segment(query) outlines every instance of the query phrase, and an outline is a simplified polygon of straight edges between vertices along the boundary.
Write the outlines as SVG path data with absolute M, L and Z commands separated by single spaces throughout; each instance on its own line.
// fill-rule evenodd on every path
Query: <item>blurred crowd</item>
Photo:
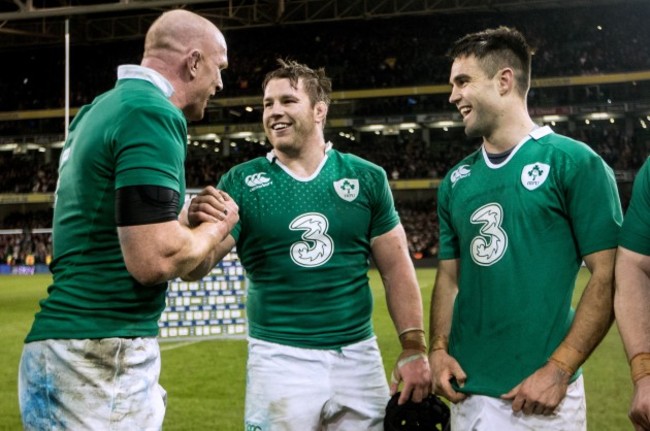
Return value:
M 622 3 L 610 6 L 583 8 L 564 8 L 504 13 L 433 15 L 345 22 L 279 26 L 266 28 L 227 30 L 230 66 L 224 73 L 225 89 L 220 98 L 261 94 L 261 82 L 266 71 L 275 67 L 276 57 L 292 58 L 316 67 L 324 67 L 333 80 L 335 90 L 379 88 L 442 84 L 448 81 L 449 63 L 444 54 L 453 41 L 468 32 L 499 25 L 512 25 L 525 33 L 536 49 L 533 64 L 533 78 L 554 77 L 650 70 L 650 11 Z M 356 154 L 382 166 L 391 180 L 442 178 L 451 167 L 481 143 L 465 139 L 462 128 L 430 130 L 431 136 L 425 140 L 419 131 L 385 135 L 364 133 L 351 140 L 330 132 L 329 138 L 339 150 Z M 11 53 L 13 67 L 0 68 L 0 111 L 58 108 L 64 106 L 63 85 L 51 85 L 63 81 L 64 62 L 62 47 L 41 46 L 22 48 Z M 71 51 L 71 107 L 81 106 L 114 85 L 116 68 L 119 64 L 140 62 L 142 40 L 121 40 L 96 46 L 73 43 Z M 602 121 L 589 124 L 558 123 L 551 126 L 557 131 L 587 143 L 616 170 L 636 171 L 650 153 L 650 137 L 628 122 L 618 120 L 613 123 Z M 34 151 L 19 153 L 0 151 L 0 193 L 52 193 L 56 187 L 59 150 L 53 149 L 47 155 Z M 51 210 L 31 213 L 12 213 L 0 220 L 0 229 L 21 229 L 24 233 L 0 235 L 0 263 L 48 262 L 51 257 L 51 238 L 46 234 L 33 234 L 32 229 L 51 227 Z M 198 188 L 215 183 L 231 166 L 264 154 L 269 150 L 268 144 L 239 141 L 228 144 L 228 151 L 214 152 L 213 148 L 190 147 L 186 165 L 187 187 Z M 434 197 L 412 201 L 396 195 L 396 204 L 409 238 L 409 248 L 414 259 L 435 256 L 437 251 L 437 226 Z M 374 99 L 358 105 L 350 115 L 406 115 L 416 102 L 431 111 L 450 110 L 445 96 L 413 100 L 409 98 Z M 61 130 L 61 118 L 36 120 L 0 121 L 0 136 Z M 561 88 L 543 91 L 532 89 L 529 103 L 557 106 L 567 102 L 567 91 Z M 572 94 L 573 101 L 610 100 L 614 95 L 585 86 L 579 95 Z
M 428 179 L 440 179 L 466 155 L 478 148 L 480 141 L 463 139 L 463 129 L 453 129 L 446 138 L 426 143 L 415 133 L 406 132 L 388 136 L 369 134 L 359 141 L 353 141 L 335 136 L 331 137 L 335 147 L 341 151 L 353 153 L 369 160 L 384 168 L 389 180 Z M 625 133 L 625 128 L 609 123 L 596 127 L 584 127 L 571 132 L 558 123 L 555 130 L 588 143 L 617 171 L 637 170 L 650 153 L 650 139 L 639 139 Z M 56 162 L 43 163 L 43 154 L 36 152 L 14 156 L 9 153 L 0 153 L 0 193 L 53 192 L 56 186 Z M 213 151 L 190 147 L 186 163 L 186 175 L 188 188 L 199 188 L 216 184 L 221 176 L 231 167 L 237 164 L 265 154 L 270 149 L 268 144 L 244 142 L 232 146 L 227 157 Z M 396 205 L 406 231 L 412 256 L 417 259 L 435 256 L 437 251 L 437 226 L 434 197 L 417 200 L 404 200 L 396 193 Z M 33 255 L 38 263 L 45 262 L 51 250 L 51 239 L 44 235 L 0 235 L 0 262 L 21 262 L 29 254 Z M 21 228 L 27 232 L 36 227 L 51 227 L 51 214 L 41 212 L 27 217 L 21 214 L 14 214 L 0 221 L 0 229 Z M 624 207 L 629 196 L 629 189 L 620 189 Z
M 421 131 L 403 131 L 394 135 L 363 133 L 359 139 L 351 140 L 330 132 L 328 137 L 339 151 L 352 153 L 369 160 L 384 168 L 389 179 L 395 180 L 427 178 L 432 179 L 441 179 L 453 165 L 480 145 L 480 141 L 465 139 L 463 128 L 453 128 L 446 131 L 435 130 L 427 143 L 421 136 Z M 605 121 L 570 130 L 565 122 L 551 126 L 555 131 L 589 144 L 615 170 L 637 170 L 650 152 L 650 134 L 634 134 L 623 122 L 611 123 Z M 59 150 L 53 150 L 48 163 L 43 153 L 35 151 L 19 154 L 0 152 L 0 193 L 21 193 L 54 192 L 56 185 Z M 214 152 L 214 146 L 206 148 L 190 146 L 186 162 L 187 187 L 195 188 L 216 183 L 229 168 L 237 164 L 265 154 L 270 150 L 269 144 L 241 141 L 229 143 L 228 152 Z
M 34 229 L 51 228 L 52 213 L 51 209 L 47 211 L 19 212 L 11 213 L 2 220 L 2 231 L 16 230 L 14 233 L 6 233 L 0 234 L 0 264 L 19 265 L 50 264 L 52 257 L 52 238 L 51 233 L 33 233 Z M 397 199 L 396 205 L 401 221 L 407 234 L 408 245 L 411 256 L 415 259 L 435 257 L 437 253 L 438 236 L 437 231 L 437 218 L 435 214 L 435 202 L 432 198 L 414 201 L 401 201 Z
M 42 211 L 18 212 L 12 212 L 5 217 L 0 225 L 2 230 L 11 230 L 16 232 L 0 234 L 0 264 L 19 265 L 50 264 L 52 256 L 52 239 L 50 233 L 34 233 L 33 229 L 44 228 L 50 228 L 52 224 L 52 210 L 40 210 Z
M 453 41 L 467 32 L 500 25 L 510 25 L 522 30 L 536 50 L 533 67 L 535 78 L 647 70 L 650 63 L 650 28 L 647 24 L 650 13 L 634 4 L 619 3 L 611 6 L 571 7 L 505 13 L 501 12 L 474 14 L 443 14 L 363 20 L 341 21 L 335 23 L 315 23 L 268 27 L 224 30 L 229 46 L 229 67 L 224 74 L 224 97 L 258 95 L 264 74 L 275 66 L 277 57 L 290 57 L 313 66 L 324 67 L 333 78 L 335 90 L 392 87 L 447 83 L 449 63 L 444 54 Z M 23 47 L 12 52 L 13 66 L 0 69 L 0 111 L 48 108 L 63 107 L 63 86 L 52 85 L 53 81 L 63 83 L 64 59 L 62 47 L 40 46 L 35 48 Z M 76 44 L 72 41 L 70 68 L 71 72 L 71 106 L 80 106 L 114 85 L 117 64 L 140 62 L 142 39 L 102 43 L 101 49 L 92 44 Z

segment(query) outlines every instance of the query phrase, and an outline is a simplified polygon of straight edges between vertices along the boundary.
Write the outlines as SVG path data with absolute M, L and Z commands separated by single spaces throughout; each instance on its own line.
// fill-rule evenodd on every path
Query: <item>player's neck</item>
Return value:
M 286 152 L 275 150 L 276 155 L 279 161 L 297 177 L 306 178 L 311 177 L 321 164 L 326 155 L 325 153 L 327 145 L 324 141 L 320 142 L 320 141 L 312 145 L 307 145 L 303 147 L 298 151 L 294 152 Z
M 496 154 L 505 152 L 511 149 L 521 142 L 531 131 L 538 127 L 529 116 L 524 117 L 508 121 L 503 125 L 494 129 L 489 136 L 484 136 L 483 142 L 485 149 L 488 153 Z

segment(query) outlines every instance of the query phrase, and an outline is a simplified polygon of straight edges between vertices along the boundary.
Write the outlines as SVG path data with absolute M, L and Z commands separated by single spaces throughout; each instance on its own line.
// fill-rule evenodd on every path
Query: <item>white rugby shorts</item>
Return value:
M 320 350 L 291 347 L 249 338 L 245 422 L 245 431 L 383 431 L 383 420 L 389 396 L 387 381 L 379 349 L 375 338 L 344 347 L 340 350 Z
M 31 342 L 24 345 L 19 370 L 19 403 L 24 430 L 112 430 L 116 431 L 151 430 L 161 430 L 166 407 L 166 392 L 158 383 L 160 372 L 160 353 L 156 338 L 104 338 L 106 339 L 49 340 Z
M 586 406 L 583 379 L 582 375 L 569 385 L 566 396 L 560 404 L 553 415 L 524 415 L 521 411 L 515 414 L 512 409 L 512 401 L 480 395 L 472 395 L 459 403 L 451 404 L 451 430 L 475 431 L 587 431 Z

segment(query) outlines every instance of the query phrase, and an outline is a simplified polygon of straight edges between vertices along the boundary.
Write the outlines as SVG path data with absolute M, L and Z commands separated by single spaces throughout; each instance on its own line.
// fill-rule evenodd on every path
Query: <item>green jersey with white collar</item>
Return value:
M 232 233 L 237 242 L 237 250 L 250 282 L 247 302 L 250 336 L 266 341 L 305 348 L 332 349 L 370 338 L 373 334 L 371 322 L 372 298 L 367 276 L 372 239 L 393 229 L 399 222 L 384 169 L 358 157 L 328 148 L 326 156 L 311 178 L 297 178 L 270 153 L 267 157 L 261 157 L 234 167 L 219 182 L 218 187 L 228 193 L 239 206 L 240 221 Z
M 615 248 L 622 215 L 613 172 L 597 154 L 584 144 L 554 133 L 548 126 L 535 130 L 518 144 L 502 164 L 493 165 L 482 148 L 468 156 L 448 173 L 439 188 L 440 259 L 460 259 L 459 291 L 454 304 L 449 350 L 467 373 L 467 381 L 461 391 L 497 397 L 506 393 L 544 364 L 565 336 L 573 319 L 571 303 L 577 275 L 583 256 L 606 249 Z

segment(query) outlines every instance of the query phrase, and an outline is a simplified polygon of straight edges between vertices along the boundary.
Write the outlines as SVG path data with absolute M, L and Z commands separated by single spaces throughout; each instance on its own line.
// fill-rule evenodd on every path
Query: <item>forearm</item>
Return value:
M 402 276 L 397 276 L 393 279 L 382 277 L 386 293 L 386 299 L 389 312 L 395 327 L 398 333 L 410 328 L 418 328 L 424 330 L 423 317 L 422 300 L 419 286 L 416 279 L 415 274 L 410 274 L 406 271 Z
M 444 349 L 446 352 L 448 339 L 451 329 L 454 302 L 458 291 L 457 279 L 458 261 L 454 260 L 440 261 L 432 294 L 430 309 L 429 334 L 431 350 Z
M 379 270 L 385 290 L 388 309 L 390 315 L 398 333 L 410 328 L 424 329 L 423 320 L 422 298 L 414 267 L 409 255 L 404 232 L 400 225 L 392 231 L 376 239 L 373 243 L 373 256 Z
M 219 262 L 231 251 L 234 246 L 235 241 L 229 236 L 215 247 L 209 254 L 198 266 L 180 277 L 186 280 L 196 280 L 200 279 L 210 272 L 215 266 Z
M 585 361 L 606 335 L 614 320 L 614 249 L 595 253 L 596 259 L 585 260 L 592 273 L 578 305 L 570 330 L 551 357 L 551 361 L 570 374 L 576 371 Z
M 616 273 L 615 310 L 617 323 L 628 358 L 631 359 L 638 354 L 644 352 L 650 352 L 650 319 L 648 319 L 648 310 L 650 310 L 650 257 L 636 253 L 620 247 L 617 254 Z
M 175 242 L 169 249 L 167 253 L 162 258 L 169 261 L 167 265 L 173 278 L 188 274 L 200 267 L 206 267 L 209 271 L 214 265 L 219 260 L 228 252 L 226 251 L 222 254 L 217 254 L 214 250 L 220 250 L 220 246 L 227 238 L 229 234 L 229 229 L 227 224 L 223 222 L 216 223 L 204 223 L 192 229 L 183 229 L 186 235 L 186 240 Z
M 128 271 L 140 282 L 146 285 L 157 284 L 189 273 L 202 264 L 218 245 L 225 239 L 229 232 L 229 226 L 226 222 L 210 223 L 204 223 L 192 230 L 176 220 L 164 223 L 138 226 L 122 227 L 118 229 L 123 252 Z

